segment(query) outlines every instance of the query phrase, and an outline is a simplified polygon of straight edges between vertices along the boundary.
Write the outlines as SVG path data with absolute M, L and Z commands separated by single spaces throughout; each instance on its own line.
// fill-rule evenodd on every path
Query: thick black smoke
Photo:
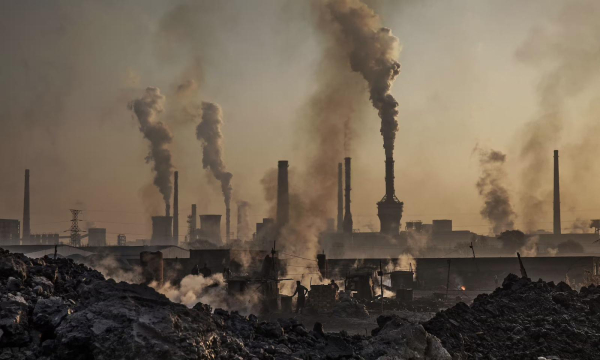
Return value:
M 222 118 L 222 111 L 218 104 L 207 102 L 202 102 L 202 118 L 196 129 L 196 137 L 202 142 L 203 150 L 203 156 L 202 161 L 204 169 L 210 169 L 214 176 L 221 184 L 227 210 L 230 206 L 232 190 L 231 180 L 232 174 L 226 171 L 226 167 L 223 158 L 223 136 L 221 132 L 221 127 L 223 123 Z
M 505 180 L 505 173 L 503 167 L 507 156 L 499 151 L 476 148 L 479 154 L 479 159 L 481 170 L 481 175 L 476 185 L 480 196 L 483 196 L 484 204 L 479 214 L 491 223 L 491 231 L 496 235 L 508 230 L 512 230 L 514 226 L 514 219 L 515 215 L 510 200 L 509 194 L 506 188 L 503 184 Z
M 390 89 L 394 80 L 400 72 L 400 65 L 397 60 L 400 48 L 398 38 L 392 35 L 391 30 L 381 26 L 379 17 L 363 3 L 357 0 L 330 0 L 327 6 L 333 19 L 339 26 L 346 43 L 351 69 L 361 74 L 368 83 L 370 92 L 370 98 L 373 105 L 378 111 L 381 119 L 381 133 L 383 137 L 386 157 L 393 157 L 394 143 L 397 130 L 398 132 L 397 109 L 398 103 L 390 93 Z
M 168 212 L 170 208 L 170 201 L 172 190 L 172 185 L 171 181 L 173 169 L 171 153 L 168 146 L 172 141 L 172 135 L 166 125 L 156 119 L 157 115 L 163 111 L 164 107 L 165 98 L 157 87 L 148 87 L 142 97 L 133 101 L 128 104 L 129 109 L 133 110 L 140 124 L 140 130 L 146 139 L 150 140 L 150 150 L 145 161 L 154 163 L 153 169 L 155 173 L 154 183 L 158 188 L 163 197 Z

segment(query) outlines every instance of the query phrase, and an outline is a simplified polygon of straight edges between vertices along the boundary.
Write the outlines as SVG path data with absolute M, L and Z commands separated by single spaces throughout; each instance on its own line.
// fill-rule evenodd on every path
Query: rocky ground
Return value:
M 598 359 L 600 346 L 600 287 L 591 286 L 582 288 L 580 292 L 573 290 L 566 284 L 562 282 L 556 285 L 552 282 L 534 281 L 511 274 L 504 281 L 501 288 L 496 289 L 493 293 L 479 295 L 470 307 L 463 303 L 441 312 L 424 324 L 425 330 L 441 339 L 442 343 L 455 359 L 536 359 L 540 357 L 566 359 Z
M 247 317 L 217 309 L 213 313 L 208 305 L 197 304 L 192 310 L 183 305 L 173 303 L 150 287 L 106 280 L 99 272 L 65 259 L 32 259 L 0 249 L 0 359 L 53 359 L 241 359 L 324 359 L 353 358 L 376 359 L 382 357 L 404 359 L 451 359 L 438 339 L 426 332 L 421 324 L 394 316 L 380 317 L 373 336 L 351 335 L 343 331 L 336 333 L 325 332 L 318 322 L 310 330 L 296 320 L 259 321 L 253 314 Z

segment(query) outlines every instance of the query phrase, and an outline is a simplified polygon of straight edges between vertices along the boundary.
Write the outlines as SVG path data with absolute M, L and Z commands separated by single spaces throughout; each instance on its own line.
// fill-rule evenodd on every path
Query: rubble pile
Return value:
M 341 297 L 340 301 L 336 302 L 333 308 L 333 316 L 343 317 L 362 318 L 369 318 L 369 313 L 367 310 L 366 305 L 353 298 L 347 296 L 345 297 Z
M 398 316 L 388 317 L 380 316 L 378 320 L 379 328 L 374 331 L 371 337 L 360 335 L 349 335 L 344 331 L 337 333 L 324 333 L 321 323 L 316 323 L 314 328 L 309 331 L 295 319 L 280 319 L 276 322 L 259 322 L 255 316 L 244 317 L 235 312 L 229 313 L 223 310 L 216 309 L 213 316 L 223 328 L 229 329 L 229 333 L 220 340 L 234 353 L 244 358 L 269 359 L 273 357 L 287 359 L 328 359 L 351 358 L 374 359 L 387 358 L 441 360 L 451 360 L 450 354 L 442 347 L 439 339 L 426 332 L 422 325 L 402 319 Z
M 245 317 L 237 313 L 216 309 L 213 314 L 210 306 L 199 303 L 191 309 L 183 305 L 170 302 L 166 297 L 147 286 L 105 280 L 99 272 L 65 259 L 30 259 L 20 254 L 12 254 L 0 249 L 0 360 L 9 359 L 19 360 L 30 359 L 50 360 L 67 359 L 241 359 L 322 359 L 354 358 L 375 359 L 382 356 L 446 360 L 450 358 L 437 338 L 426 333 L 422 326 L 414 323 L 386 322 L 375 336 L 349 335 L 345 332 L 325 333 L 318 322 L 311 331 L 294 319 L 265 322 L 252 315 Z
M 582 288 L 580 292 L 573 290 L 566 284 L 562 282 L 556 285 L 552 282 L 536 281 L 510 274 L 504 281 L 501 288 L 496 289 L 492 294 L 480 294 L 470 306 L 462 303 L 439 313 L 433 318 L 423 324 L 427 331 L 441 339 L 442 343 L 455 359 L 492 359 L 536 359 L 541 356 L 565 359 L 597 359 L 600 346 L 600 287 L 592 286 Z

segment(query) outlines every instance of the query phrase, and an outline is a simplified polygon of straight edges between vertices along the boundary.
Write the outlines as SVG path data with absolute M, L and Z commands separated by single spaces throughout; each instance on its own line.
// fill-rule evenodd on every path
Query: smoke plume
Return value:
M 551 193 L 547 174 L 551 173 L 552 160 L 552 151 L 560 141 L 567 114 L 569 102 L 589 88 L 596 80 L 600 72 L 600 38 L 597 34 L 600 30 L 597 19 L 600 8 L 596 2 L 568 2 L 550 27 L 534 29 L 527 40 L 516 52 L 517 59 L 531 66 L 548 69 L 542 75 L 537 88 L 538 98 L 538 111 L 533 120 L 527 124 L 524 130 L 520 156 L 524 165 L 521 184 L 523 213 L 529 230 L 534 230 L 538 226 L 533 219 L 543 211 L 544 200 L 549 200 Z M 574 157 L 580 157 L 579 152 Z
M 381 27 L 380 19 L 369 7 L 357 0 L 332 0 L 327 5 L 333 20 L 338 24 L 347 48 L 351 69 L 361 74 L 368 83 L 370 94 L 370 99 L 374 107 L 378 110 L 381 121 L 381 133 L 383 137 L 386 157 L 393 157 L 395 136 L 398 130 L 397 111 L 398 103 L 390 93 L 390 89 L 394 80 L 400 72 L 400 65 L 397 60 L 400 50 L 399 41 L 388 28 Z
M 497 235 L 506 230 L 512 230 L 514 225 L 514 220 L 515 214 L 512 207 L 508 191 L 504 185 L 506 175 L 503 168 L 506 159 L 506 155 L 496 150 L 486 150 L 476 147 L 475 150 L 479 155 L 479 161 L 481 169 L 481 174 L 476 184 L 479 195 L 484 199 L 484 204 L 480 212 L 483 218 L 489 221 L 491 225 L 490 231 L 494 234 Z
M 171 181 L 173 169 L 171 153 L 168 146 L 172 141 L 172 135 L 166 125 L 157 120 L 157 116 L 163 111 L 164 107 L 165 98 L 157 87 L 148 87 L 142 97 L 133 101 L 128 104 L 129 109 L 135 113 L 140 125 L 140 130 L 146 139 L 150 140 L 150 151 L 146 158 L 146 162 L 154 162 L 153 169 L 155 173 L 154 183 L 158 188 L 163 197 L 167 210 L 170 210 L 170 201 L 172 190 L 172 185 Z
M 218 104 L 207 102 L 202 102 L 202 118 L 196 129 L 196 137 L 202 142 L 203 152 L 203 156 L 202 161 L 204 169 L 209 169 L 215 178 L 220 181 L 226 207 L 229 210 L 230 205 L 232 190 L 231 182 L 232 174 L 226 171 L 226 167 L 222 157 L 223 147 L 223 136 L 221 132 L 221 127 L 223 123 L 222 118 L 222 111 Z

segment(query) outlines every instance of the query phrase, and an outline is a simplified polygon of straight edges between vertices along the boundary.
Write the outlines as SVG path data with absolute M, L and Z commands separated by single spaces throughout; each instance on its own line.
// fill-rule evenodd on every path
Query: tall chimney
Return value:
M 194 240 L 193 238 L 195 235 L 197 227 L 197 211 L 196 204 L 192 204 L 191 209 L 190 228 L 190 240 Z
M 394 174 L 394 161 L 392 157 L 386 157 L 385 166 L 386 170 L 385 173 L 386 193 L 386 197 L 390 199 L 394 198 L 395 197 Z
M 338 202 L 337 225 L 337 231 L 339 232 L 343 232 L 343 164 L 339 162 L 338 167 Z
M 353 229 L 353 223 L 350 204 L 351 204 L 350 194 L 351 188 L 351 158 L 346 156 L 345 161 L 345 212 L 343 224 L 343 229 L 344 233 L 351 234 Z
M 174 171 L 174 188 L 173 211 L 173 243 L 178 246 L 179 238 L 179 224 L 178 219 L 179 221 L 178 202 L 178 171 Z
M 277 225 L 278 229 L 283 228 L 289 221 L 289 195 L 288 172 L 288 161 L 284 160 L 278 161 L 278 177 L 277 200 Z
M 393 157 L 386 157 L 385 166 L 385 173 L 386 193 L 380 202 L 377 203 L 378 207 L 378 216 L 380 220 L 380 232 L 392 236 L 398 235 L 400 230 L 400 222 L 403 210 L 403 203 L 398 200 L 395 195 L 394 182 L 394 162 Z
M 230 225 L 230 208 L 228 205 L 226 208 L 226 243 L 228 244 L 230 241 L 230 232 L 231 234 Z
M 554 214 L 553 220 L 554 226 L 554 234 L 557 235 L 561 234 L 561 220 L 560 199 L 559 176 L 559 159 L 558 150 L 554 150 L 554 202 L 553 206 Z
M 23 214 L 23 227 L 22 236 L 23 240 L 28 240 L 30 236 L 31 231 L 30 224 L 30 191 L 29 180 L 30 170 L 26 168 L 25 173 L 24 199 Z

